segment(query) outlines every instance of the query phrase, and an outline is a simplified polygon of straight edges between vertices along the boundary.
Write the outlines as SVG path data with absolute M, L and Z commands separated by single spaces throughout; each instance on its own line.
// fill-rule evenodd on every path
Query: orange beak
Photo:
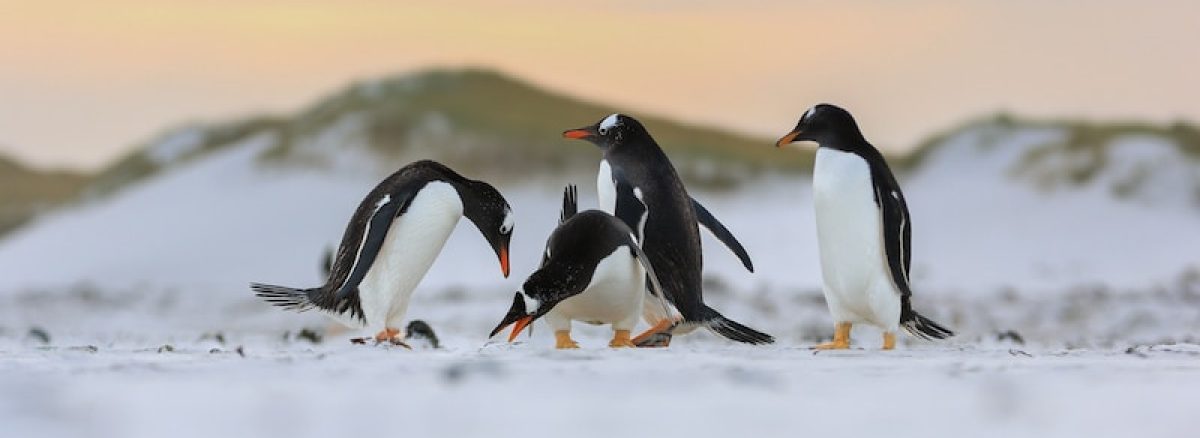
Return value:
M 563 138 L 574 139 L 583 139 L 588 138 L 594 136 L 593 133 L 585 129 L 574 129 L 563 132 Z
M 525 316 L 518 320 L 514 323 L 514 327 L 509 337 L 508 342 L 512 343 L 522 330 L 523 330 L 532 323 L 533 317 L 529 316 Z
M 508 248 L 502 248 L 499 255 L 499 259 L 503 275 L 506 279 L 510 273 L 509 256 Z
M 793 131 L 784 136 L 777 141 L 776 146 L 777 148 L 782 147 L 795 141 L 795 138 L 802 133 L 799 131 Z

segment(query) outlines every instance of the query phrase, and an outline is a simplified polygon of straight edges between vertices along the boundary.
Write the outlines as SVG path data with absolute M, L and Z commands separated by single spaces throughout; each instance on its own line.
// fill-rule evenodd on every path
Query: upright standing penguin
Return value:
M 736 238 L 704 207 L 691 198 L 668 158 L 640 122 L 628 116 L 613 113 L 594 125 L 563 132 L 565 138 L 586 140 L 601 148 L 603 154 L 597 179 L 597 185 L 601 208 L 624 221 L 634 232 L 652 264 L 659 273 L 665 296 L 682 317 L 682 321 L 673 321 L 673 315 L 659 314 L 656 299 L 648 297 L 645 315 L 654 327 L 634 340 L 638 342 L 662 331 L 678 334 L 705 327 L 726 338 L 743 343 L 762 344 L 774 342 L 772 337 L 726 318 L 703 302 L 702 275 L 703 262 L 698 224 L 703 225 L 736 254 L 748 270 L 754 272 L 750 258 Z
M 629 335 L 642 313 L 645 279 L 649 279 L 653 296 L 659 296 L 661 292 L 657 277 L 646 256 L 638 245 L 631 229 L 618 218 L 598 210 L 578 211 L 575 186 L 569 186 L 565 191 L 559 225 L 548 239 L 542 263 L 537 271 L 531 274 L 515 297 L 512 306 L 500 324 L 491 333 L 491 337 L 511 324 L 515 324 L 509 342 L 537 318 L 544 316 L 555 332 L 556 348 L 579 348 L 570 335 L 572 320 L 593 324 L 611 324 L 614 332 L 610 347 L 635 347 Z
M 820 104 L 804 113 L 794 130 L 780 139 L 775 146 L 780 147 L 796 141 L 812 141 L 818 144 L 813 180 L 818 240 L 826 301 L 837 325 L 833 342 L 817 345 L 817 349 L 849 349 L 851 326 L 855 323 L 871 324 L 884 330 L 883 349 L 894 349 L 896 330 L 901 327 L 914 336 L 926 339 L 942 339 L 954 335 L 951 331 L 912 310 L 909 271 L 911 260 L 911 223 L 904 195 L 881 153 L 867 142 L 850 113 L 836 105 Z
M 409 164 L 382 181 L 362 201 L 348 224 L 325 284 L 317 288 L 301 289 L 254 283 L 250 287 L 258 296 L 275 305 L 299 312 L 318 308 L 347 325 L 379 330 L 375 340 L 402 344 L 400 328 L 412 293 L 435 260 L 458 221 L 464 216 L 473 222 L 489 243 L 499 259 L 503 275 L 509 275 L 508 248 L 514 225 L 512 211 L 504 197 L 491 184 L 466 178 L 438 162 L 426 160 Z

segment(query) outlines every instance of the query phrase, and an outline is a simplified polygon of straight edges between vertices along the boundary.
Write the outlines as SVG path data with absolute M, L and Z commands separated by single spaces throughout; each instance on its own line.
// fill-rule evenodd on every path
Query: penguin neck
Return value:
M 843 134 L 832 135 L 819 141 L 819 147 L 853 153 L 859 155 L 864 155 L 868 154 L 875 149 L 860 133 L 841 133 Z
M 484 207 L 485 199 L 471 181 L 467 180 L 461 181 L 445 181 L 452 185 L 455 189 L 463 206 L 463 216 L 474 223 L 478 224 L 482 223 L 486 211 Z

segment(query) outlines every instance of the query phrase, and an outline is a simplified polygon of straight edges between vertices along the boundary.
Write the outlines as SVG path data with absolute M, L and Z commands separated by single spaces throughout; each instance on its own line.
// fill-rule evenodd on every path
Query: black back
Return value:
M 528 277 L 523 289 L 527 295 L 542 302 L 538 316 L 550 310 L 554 304 L 584 291 L 591 281 L 599 262 L 624 246 L 634 256 L 632 232 L 622 221 L 600 210 L 588 210 L 575 214 L 562 223 L 551 235 L 547 242 L 546 255 L 540 268 Z

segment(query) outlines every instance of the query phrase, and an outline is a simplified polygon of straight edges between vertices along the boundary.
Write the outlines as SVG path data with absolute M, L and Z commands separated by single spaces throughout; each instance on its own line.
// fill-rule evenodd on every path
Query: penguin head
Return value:
M 523 290 L 515 293 L 513 302 L 505 316 L 502 320 L 490 333 L 488 337 L 492 337 L 510 325 L 513 325 L 513 329 L 507 341 L 512 343 L 518 335 L 527 327 L 531 326 L 534 321 L 550 311 L 553 305 L 542 305 L 541 301 L 531 296 Z
M 818 104 L 805 112 L 802 116 L 794 129 L 777 141 L 776 146 L 780 147 L 798 141 L 809 141 L 816 142 L 820 146 L 846 146 L 863 140 L 862 135 L 854 119 L 849 112 L 837 106 L 829 104 Z
M 521 290 L 515 294 L 512 305 L 506 315 L 488 337 L 494 336 L 510 324 L 514 326 L 508 342 L 513 341 L 524 329 L 549 312 L 560 302 L 583 291 L 583 287 L 574 283 L 580 279 L 577 270 L 570 265 L 551 260 L 529 276 L 522 286 Z
M 467 181 L 467 190 L 463 191 L 464 215 L 476 226 L 490 244 L 497 256 L 504 276 L 508 277 L 510 271 L 509 266 L 509 246 L 514 226 L 514 216 L 511 208 L 505 198 L 492 186 L 484 181 Z
M 563 138 L 586 140 L 603 149 L 607 149 L 621 144 L 627 140 L 648 135 L 644 127 L 638 120 L 626 115 L 614 113 L 602 119 L 595 124 L 581 128 L 568 130 L 563 133 Z

